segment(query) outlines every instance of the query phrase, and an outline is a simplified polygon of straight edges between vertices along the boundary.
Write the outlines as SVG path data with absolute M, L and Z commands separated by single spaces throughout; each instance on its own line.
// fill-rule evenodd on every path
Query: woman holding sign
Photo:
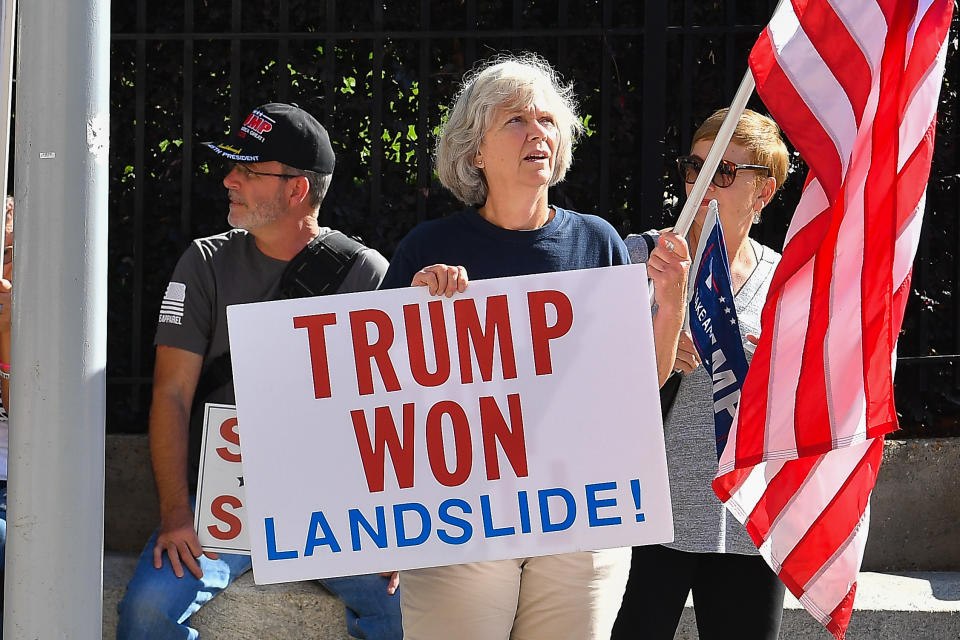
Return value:
M 540 57 L 532 56 L 494 58 L 467 75 L 438 142 L 435 162 L 440 180 L 467 208 L 453 215 L 419 225 L 400 243 L 381 287 L 427 286 L 433 295 L 451 295 L 465 290 L 469 278 L 480 279 L 629 264 L 627 249 L 613 228 L 601 218 L 565 210 L 548 203 L 548 187 L 562 180 L 571 163 L 572 143 L 584 127 L 577 117 L 571 85 L 562 86 L 556 72 Z M 607 639 L 620 605 L 630 563 L 628 548 L 408 570 L 401 573 L 404 638 L 411 640 L 457 637 L 466 639 L 549 638 Z M 649 276 L 654 280 L 661 309 L 654 321 L 659 378 L 662 384 L 673 366 L 682 319 L 689 257 L 684 239 L 666 233 L 648 261 Z
M 617 640 L 672 640 L 688 595 L 692 591 L 700 639 L 735 637 L 756 640 L 772 640 L 778 638 L 785 587 L 767 565 L 741 523 L 725 509 L 710 487 L 717 470 L 713 383 L 687 330 L 681 334 L 675 369 L 682 376 L 674 403 L 665 417 L 664 428 L 675 530 L 674 543 L 634 548 L 631 577 L 613 636 Z M 752 356 L 756 335 L 760 334 L 760 315 L 780 254 L 748 237 L 786 176 L 790 157 L 774 120 L 748 109 L 743 112 L 689 232 L 690 247 L 698 246 L 705 225 L 709 200 L 717 200 L 719 222 L 724 238 L 739 329 L 748 361 Z M 690 155 L 678 157 L 678 169 L 689 193 L 728 111 L 724 108 L 711 115 L 694 134 Z M 627 239 L 632 255 L 645 253 L 643 236 L 632 236 Z

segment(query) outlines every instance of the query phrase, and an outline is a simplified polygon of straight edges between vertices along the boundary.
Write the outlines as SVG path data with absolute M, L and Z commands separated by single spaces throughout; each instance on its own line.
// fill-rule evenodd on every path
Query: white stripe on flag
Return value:
M 887 27 L 886 20 L 880 7 L 874 2 L 864 2 L 860 0 L 845 0 L 831 2 L 834 10 L 847 29 L 853 39 L 857 42 L 871 69 L 874 73 L 879 69 L 883 53 Z
M 930 120 L 923 118 L 924 114 L 935 113 L 938 102 L 945 62 L 948 41 L 944 41 L 935 63 L 928 68 L 924 78 L 912 96 L 907 106 L 905 120 L 901 123 L 899 140 L 900 144 L 898 163 L 898 171 L 902 170 L 903 166 L 913 152 L 920 143 L 929 128 Z
M 805 586 L 803 600 L 828 616 L 840 603 L 855 582 L 855 577 L 858 573 L 866 544 L 869 530 L 870 509 L 868 504 L 863 516 L 847 541 L 812 580 Z
M 795 30 L 795 35 L 781 46 L 777 46 L 777 60 L 780 67 L 833 142 L 841 162 L 841 166 L 845 170 L 853 144 L 856 127 L 856 118 L 842 87 L 813 45 L 802 30 Z M 779 37 L 771 23 L 770 31 L 776 43 Z M 816 82 L 808 81 L 809 77 L 816 77 Z M 804 79 L 801 83 L 798 78 Z
M 768 537 L 771 541 L 771 555 L 781 564 L 807 532 L 810 527 L 835 497 L 837 492 L 860 462 L 869 447 L 870 442 L 862 442 L 855 445 L 832 450 L 822 455 L 804 482 L 794 495 L 784 512 L 789 511 L 789 517 L 780 517 L 772 524 Z
M 784 289 L 776 308 L 776 320 L 771 347 L 770 378 L 767 387 L 768 394 L 765 449 L 772 452 L 796 454 L 796 444 L 793 429 L 796 397 L 803 360 L 804 341 L 800 339 L 791 339 L 790 336 L 804 336 L 807 330 L 810 293 L 812 289 L 814 266 L 811 260 L 793 275 L 791 287 Z

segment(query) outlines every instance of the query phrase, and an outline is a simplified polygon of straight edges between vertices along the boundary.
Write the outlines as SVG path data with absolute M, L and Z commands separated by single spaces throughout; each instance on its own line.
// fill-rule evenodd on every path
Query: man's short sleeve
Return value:
M 389 265 L 388 261 L 376 250 L 366 248 L 359 254 L 341 285 L 336 293 L 345 293 L 376 290 L 380 284 Z
M 155 340 L 155 344 L 176 347 L 205 356 L 211 336 L 214 319 L 215 289 L 212 269 L 198 244 L 194 241 L 182 256 L 176 266 L 161 303 Z

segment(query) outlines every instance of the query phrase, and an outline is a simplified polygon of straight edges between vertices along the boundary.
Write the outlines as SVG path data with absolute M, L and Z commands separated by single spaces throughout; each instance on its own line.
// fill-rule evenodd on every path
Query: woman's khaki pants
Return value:
M 401 605 L 404 640 L 561 640 L 608 640 L 622 600 L 629 571 L 631 552 L 629 548 L 614 549 L 409 570 L 401 572 Z

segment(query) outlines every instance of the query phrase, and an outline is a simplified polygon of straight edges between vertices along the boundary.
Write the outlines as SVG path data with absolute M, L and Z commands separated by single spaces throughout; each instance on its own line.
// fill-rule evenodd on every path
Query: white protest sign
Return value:
M 195 529 L 203 549 L 220 553 L 250 554 L 244 503 L 245 497 L 236 408 L 232 405 L 207 403 L 204 409 L 203 434 L 201 449 L 195 510 Z
M 252 561 L 257 584 L 665 542 L 673 535 L 645 267 L 632 265 L 471 282 L 465 294 L 432 299 L 424 287 L 237 305 L 227 309 L 241 439 Z

